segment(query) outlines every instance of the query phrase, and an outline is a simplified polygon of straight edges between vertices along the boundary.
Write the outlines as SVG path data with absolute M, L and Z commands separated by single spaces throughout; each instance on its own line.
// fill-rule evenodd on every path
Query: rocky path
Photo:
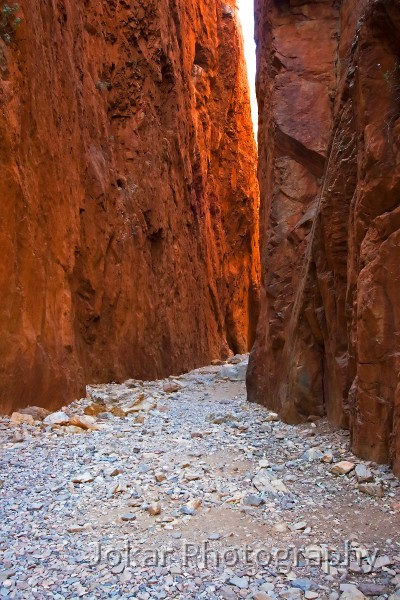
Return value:
M 0 422 L 1 453 L 0 458 L 0 598 L 55 599 L 89 598 L 185 599 L 288 598 L 362 600 L 363 596 L 400 599 L 400 485 L 387 468 L 365 463 L 351 455 L 347 432 L 335 431 L 323 421 L 294 428 L 279 422 L 276 416 L 261 407 L 246 403 L 244 381 L 246 357 L 238 357 L 231 364 L 200 369 L 183 376 L 153 383 L 129 381 L 124 384 L 91 387 L 90 397 L 48 417 L 36 410 Z

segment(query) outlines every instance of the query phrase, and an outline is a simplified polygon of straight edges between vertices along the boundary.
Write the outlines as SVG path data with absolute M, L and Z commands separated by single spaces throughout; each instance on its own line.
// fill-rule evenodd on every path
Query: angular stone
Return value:
M 221 596 L 223 600 L 237 600 L 238 597 L 236 593 L 231 588 L 227 586 L 223 586 L 219 591 L 219 593 Z
M 258 507 L 264 504 L 265 504 L 265 500 L 260 496 L 255 494 L 250 494 L 246 496 L 245 496 L 243 500 L 243 504 L 247 506 Z
M 70 525 L 67 529 L 68 533 L 80 533 L 90 528 L 89 524 L 79 525 L 81 524 L 77 524 L 75 525 Z
M 354 589 L 345 591 L 341 594 L 340 599 L 341 600 L 366 600 L 366 598 L 362 592 L 355 588 Z
M 111 568 L 111 573 L 114 575 L 118 575 L 123 573 L 125 569 L 125 565 L 124 562 L 121 562 L 121 563 Z
M 98 426 L 96 420 L 93 416 L 85 415 L 74 415 L 70 418 L 69 423 L 70 425 L 76 427 L 86 430 L 97 430 Z
M 305 521 L 301 521 L 293 525 L 293 529 L 296 531 L 306 530 L 305 529 L 307 528 L 307 524 Z M 296 587 L 295 585 L 294 587 Z
M 312 462 L 313 461 L 319 461 L 323 459 L 324 457 L 324 453 L 318 448 L 314 447 L 309 449 L 303 454 L 302 459 L 306 461 Z
M 362 464 L 358 464 L 355 468 L 355 473 L 358 483 L 366 483 L 371 482 L 375 479 L 371 471 L 366 466 Z
M 43 419 L 47 417 L 50 413 L 50 411 L 44 408 L 35 406 L 29 406 L 18 411 L 19 413 L 32 416 L 34 420 L 39 421 L 43 421 Z
M 81 474 L 76 475 L 71 479 L 72 483 L 79 483 L 83 484 L 84 483 L 88 483 L 94 481 L 94 476 L 89 473 L 90 472 L 86 472 Z
M 126 416 L 126 414 L 123 409 L 119 406 L 113 406 L 110 411 L 112 415 L 118 418 L 125 418 Z
M 177 392 L 181 389 L 181 387 L 177 382 L 169 381 L 163 385 L 163 391 L 168 394 L 171 394 Z
M 366 596 L 370 597 L 371 596 L 380 596 L 386 594 L 388 591 L 388 586 L 380 584 L 370 583 L 360 583 L 358 587 L 359 587 L 360 591 Z
M 240 589 L 248 589 L 249 585 L 249 581 L 248 577 L 242 577 L 234 576 L 229 580 L 229 584 L 236 587 Z
M 145 412 L 149 412 L 157 407 L 157 403 L 154 399 L 150 397 L 146 397 L 144 393 L 141 393 L 138 397 L 124 404 L 120 407 L 124 414 L 127 415 L 134 413 Z
M 29 414 L 22 414 L 18 412 L 14 412 L 11 416 L 10 423 L 11 425 L 16 426 L 23 424 L 33 425 L 35 422 L 33 417 Z
M 261 470 L 257 473 L 252 482 L 254 487 L 259 491 L 273 496 L 281 494 L 286 494 L 290 492 L 282 480 L 274 478 L 273 474 L 265 469 L 259 469 Z
M 104 475 L 107 477 L 114 477 L 122 473 L 122 471 L 120 468 L 116 467 L 111 467 L 109 468 L 104 470 Z
M 388 566 L 392 565 L 394 561 L 389 556 L 385 555 L 383 556 L 378 556 L 375 561 L 373 565 L 373 568 L 375 571 Z
M 322 462 L 327 463 L 332 463 L 334 458 L 333 455 L 334 454 L 330 451 L 326 451 L 325 453 L 324 451 L 324 455 L 322 458 Z
M 264 419 L 265 422 L 278 422 L 280 419 L 279 415 L 277 413 L 273 412 L 268 412 Z
M 43 508 L 44 504 L 39 502 L 38 503 L 34 503 L 32 504 L 28 507 L 30 511 L 35 511 L 33 512 L 39 511 Z
M 161 514 L 161 504 L 157 502 L 153 502 L 147 507 L 147 511 L 150 515 L 155 516 L 157 516 Z
M 247 362 L 236 365 L 225 365 L 221 368 L 218 376 L 222 379 L 228 379 L 231 381 L 245 381 L 246 377 L 247 369 Z
M 305 592 L 310 590 L 313 584 L 311 580 L 306 578 L 301 578 L 291 581 L 291 587 L 299 589 Z
M 121 515 L 121 520 L 124 521 L 129 522 L 134 521 L 138 518 L 137 517 L 134 513 L 125 513 Z
M 180 512 L 185 515 L 190 516 L 192 516 L 196 514 L 196 513 L 195 509 L 187 505 L 185 505 L 180 508 Z
M 358 487 L 359 491 L 370 496 L 378 498 L 383 498 L 385 494 L 384 491 L 383 485 L 380 483 L 362 483 L 364 484 L 359 484 Z
M 43 423 L 46 425 L 54 426 L 58 425 L 60 426 L 69 424 L 69 417 L 65 412 L 61 411 L 57 411 L 48 415 L 48 416 L 44 418 Z
M 93 402 L 87 406 L 84 410 L 85 415 L 92 416 L 96 416 L 102 413 L 108 412 L 108 408 L 106 404 L 103 400 L 95 400 L 97 401 Z
M 274 525 L 274 530 L 279 533 L 286 533 L 290 531 L 290 530 L 289 526 L 285 523 L 283 522 L 279 522 Z
M 182 574 L 182 570 L 180 566 L 178 565 L 172 565 L 169 570 L 172 575 L 180 575 Z
M 331 467 L 331 472 L 336 475 L 346 475 L 353 471 L 355 467 L 355 464 L 349 461 L 342 461 L 338 463 L 337 463 Z

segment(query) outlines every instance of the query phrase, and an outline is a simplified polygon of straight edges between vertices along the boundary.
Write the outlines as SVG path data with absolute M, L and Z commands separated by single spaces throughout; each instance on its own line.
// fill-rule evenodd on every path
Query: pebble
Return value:
M 243 499 L 243 504 L 248 506 L 257 507 L 262 506 L 265 502 L 265 501 L 261 496 L 253 494 L 250 494 Z
M 124 521 L 128 522 L 130 521 L 134 521 L 138 518 L 137 517 L 135 514 L 131 513 L 125 513 L 121 515 L 121 520 Z
M 378 498 L 383 498 L 385 494 L 382 484 L 378 483 L 362 483 L 364 484 L 359 484 L 358 487 L 359 491 L 370 496 Z
M 393 560 L 388 556 L 386 555 L 382 555 L 384 556 L 378 556 L 375 561 L 373 565 L 374 570 L 376 570 L 389 566 L 393 564 Z
M 125 565 L 122 561 L 121 564 L 119 564 L 111 568 L 111 573 L 115 575 L 118 575 L 124 572 L 125 568 Z
M 340 597 L 340 600 L 366 600 L 366 598 L 362 592 L 355 588 L 354 589 L 346 591 L 343 592 Z
M 249 581 L 247 577 L 243 577 L 233 576 L 229 581 L 230 585 L 234 586 L 240 589 L 248 589 L 249 585 Z
M 291 586 L 294 588 L 298 588 L 304 592 L 309 591 L 313 585 L 311 580 L 305 578 L 303 579 L 296 579 L 291 582 Z
M 161 504 L 157 502 L 153 502 L 155 503 L 151 503 L 147 508 L 147 511 L 150 515 L 155 516 L 160 515 L 161 513 Z
M 32 511 L 39 511 L 43 509 L 43 503 L 33 503 L 27 508 Z
M 236 593 L 231 588 L 227 586 L 223 586 L 219 591 L 220 595 L 223 600 L 237 600 L 238 597 Z
M 388 589 L 387 585 L 378 584 L 370 583 L 363 583 L 359 584 L 359 590 L 366 596 L 379 596 L 387 593 Z
M 180 390 L 182 388 L 181 387 L 178 383 L 174 382 L 167 382 L 163 387 L 163 391 L 168 394 L 171 394 L 176 392 Z
M 88 472 L 85 472 L 74 476 L 71 481 L 74 483 L 78 483 L 82 484 L 87 483 L 94 481 L 94 476 L 92 475 Z
M 319 461 L 323 459 L 324 457 L 324 453 L 318 448 L 313 447 L 309 449 L 303 454 L 302 459 L 308 461 L 314 461 L 318 460 Z

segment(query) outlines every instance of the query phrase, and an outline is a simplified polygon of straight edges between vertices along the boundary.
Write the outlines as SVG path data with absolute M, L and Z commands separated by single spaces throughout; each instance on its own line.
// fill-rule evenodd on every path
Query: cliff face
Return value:
M 305 2 L 258 0 L 258 93 L 261 100 L 260 169 L 262 209 L 261 225 L 263 240 L 261 314 L 254 351 L 251 356 L 248 379 L 249 399 L 277 408 L 288 421 L 299 422 L 325 413 L 335 425 L 351 428 L 353 449 L 364 457 L 380 462 L 392 461 L 398 474 L 400 470 L 400 305 L 398 292 L 400 280 L 400 137 L 400 4 L 398 0 Z
M 338 41 L 338 9 L 329 2 L 307 2 L 298 7 L 288 2 L 258 1 L 257 8 L 258 78 L 257 89 L 260 112 L 259 145 L 260 159 L 259 170 L 261 193 L 261 247 L 263 251 L 263 281 L 261 311 L 257 340 L 250 365 L 249 382 L 250 399 L 264 402 L 266 398 L 271 408 L 281 408 L 280 387 L 285 378 L 285 354 L 294 349 L 286 344 L 296 292 L 303 281 L 303 265 L 307 250 L 307 243 L 314 213 L 314 205 L 323 173 L 332 122 L 332 110 L 330 97 L 335 87 L 335 57 Z M 298 351 L 307 353 L 317 365 L 308 375 L 316 388 L 316 398 L 311 398 L 306 385 L 301 385 L 296 407 L 289 403 L 286 408 L 292 419 L 296 410 L 307 410 L 312 403 L 313 414 L 320 414 L 322 401 L 319 350 L 308 344 L 310 329 L 308 322 L 301 322 L 304 329 L 304 343 Z
M 0 256 L 0 405 L 3 412 L 29 403 L 54 408 L 83 394 L 85 382 L 118 381 L 129 377 L 152 378 L 191 368 L 227 353 L 248 351 L 254 335 L 257 314 L 258 270 L 256 150 L 253 137 L 241 37 L 232 0 L 158 0 L 122 2 L 114 0 L 45 3 L 27 0 L 16 15 L 6 15 L 0 26 Z

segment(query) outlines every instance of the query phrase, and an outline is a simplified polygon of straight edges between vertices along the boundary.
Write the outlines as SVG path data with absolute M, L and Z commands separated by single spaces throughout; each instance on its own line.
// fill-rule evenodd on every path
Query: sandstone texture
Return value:
M 293 424 L 326 414 L 334 425 L 350 428 L 354 452 L 378 462 L 391 462 L 400 474 L 400 341 L 400 248 L 399 194 L 400 188 L 400 5 L 399 0 L 291 2 L 260 0 L 256 2 L 259 73 L 258 92 L 260 103 L 260 154 L 262 266 L 261 316 L 248 374 L 249 400 L 265 403 Z
M 237 352 L 247 352 L 254 338 L 258 303 L 258 257 L 256 151 L 253 136 L 241 35 L 233 0 L 180 0 L 53 2 L 25 1 L 16 14 L 4 15 L 4 1 L 0 23 L 0 256 L 0 409 L 6 412 L 29 405 L 57 408 L 84 394 L 86 383 L 124 380 L 128 377 L 151 378 L 182 371 Z

